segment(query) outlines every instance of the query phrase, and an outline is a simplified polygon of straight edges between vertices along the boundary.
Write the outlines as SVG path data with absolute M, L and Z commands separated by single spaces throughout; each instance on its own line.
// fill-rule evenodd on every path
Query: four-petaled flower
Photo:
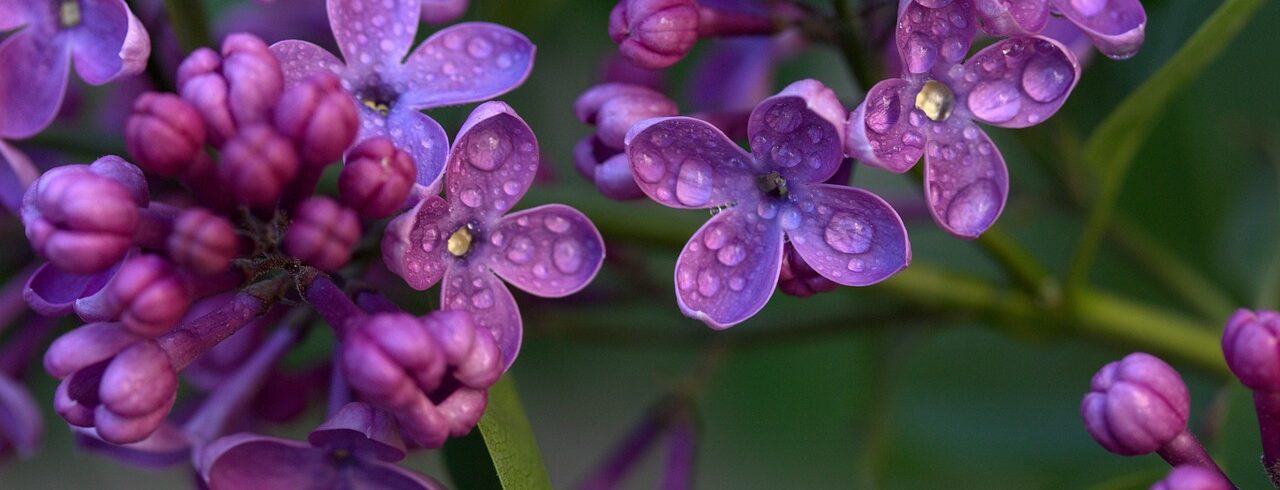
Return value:
M 687 117 L 654 118 L 634 126 L 626 140 L 635 180 L 650 198 L 674 208 L 725 208 L 694 234 L 681 253 L 676 266 L 675 282 L 679 306 L 685 314 L 718 329 L 727 328 L 756 314 L 771 297 L 779 278 L 785 236 L 812 269 L 840 284 L 858 286 L 879 282 L 907 266 L 911 256 L 906 231 L 897 213 L 882 199 L 864 190 L 821 183 L 836 172 L 843 158 L 841 128 L 846 112 L 832 91 L 815 80 L 802 80 L 760 103 L 749 116 L 748 133 L 752 154 L 745 152 L 711 124 Z
M 516 357 L 522 338 L 521 317 L 511 294 L 498 276 L 529 293 L 545 297 L 563 297 L 584 288 L 594 277 L 604 261 L 604 242 L 590 219 L 575 209 L 554 203 L 505 215 L 527 191 L 535 176 L 539 162 L 538 144 L 532 130 L 508 105 L 493 101 L 477 107 L 463 125 L 450 152 L 445 177 L 447 200 L 433 194 L 388 224 L 382 244 L 382 256 L 389 269 L 404 278 L 410 286 L 423 291 L 442 280 L 441 308 L 469 310 L 477 323 L 490 329 L 503 355 L 504 367 L 509 367 Z
M 975 120 L 1002 127 L 1019 128 L 1038 124 L 1056 112 L 1063 104 L 1079 79 L 1080 67 L 1074 55 L 1060 43 L 1043 37 L 1012 38 L 991 45 L 961 64 L 976 30 L 972 0 L 953 0 L 942 7 L 930 8 L 917 1 L 907 6 L 897 27 L 897 43 L 904 67 L 902 78 L 887 79 L 874 86 L 848 120 L 846 152 L 864 163 L 896 172 L 906 172 L 924 155 L 926 198 L 933 217 L 947 231 L 962 238 L 975 238 L 989 228 L 1002 211 L 1008 194 L 1008 175 L 1002 155 Z
M 84 81 L 98 86 L 120 77 L 141 72 L 146 65 L 150 51 L 150 40 L 142 24 L 133 14 L 124 0 L 0 0 L 0 32 L 22 27 L 0 44 L 0 137 L 21 138 L 32 136 L 49 125 L 59 110 L 67 87 L 70 61 L 74 59 L 76 71 Z
M 298 84 L 317 71 L 330 70 L 342 78 L 344 88 L 354 97 L 360 108 L 361 127 L 357 142 L 372 136 L 387 136 L 415 158 L 417 169 L 417 181 L 422 194 L 437 193 L 449 145 L 446 133 L 437 122 L 418 111 L 432 108 L 487 100 L 505 93 L 521 85 L 531 71 L 535 47 L 526 37 L 508 28 L 488 23 L 465 23 L 452 26 L 434 34 L 410 53 L 421 11 L 420 0 L 389 0 L 374 2 L 359 0 L 329 0 L 327 7 L 332 30 L 346 64 L 324 49 L 306 41 L 288 40 L 274 44 L 271 48 L 281 63 L 287 85 Z

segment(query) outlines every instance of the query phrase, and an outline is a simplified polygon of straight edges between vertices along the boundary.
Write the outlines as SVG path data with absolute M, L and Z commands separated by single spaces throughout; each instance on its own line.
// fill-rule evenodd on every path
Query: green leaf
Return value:
M 494 468 L 503 488 L 509 490 L 531 490 L 552 488 L 533 433 L 511 376 L 507 374 L 490 389 L 488 406 L 478 425 L 479 430 Z

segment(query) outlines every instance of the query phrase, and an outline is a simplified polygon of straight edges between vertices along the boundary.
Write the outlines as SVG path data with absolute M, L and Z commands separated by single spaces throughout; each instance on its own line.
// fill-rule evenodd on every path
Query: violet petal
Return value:
M 13 447 L 21 457 L 30 456 L 39 447 L 43 434 L 43 422 L 39 408 L 26 387 L 3 374 L 0 374 L 0 447 Z
M 876 84 L 868 93 L 865 99 L 850 116 L 846 128 L 846 154 L 868 165 L 899 173 L 905 172 L 913 167 L 924 153 L 925 135 L 909 123 L 909 115 L 914 109 L 914 97 L 906 95 L 912 83 L 903 79 L 889 79 Z
M 843 142 L 842 127 L 847 114 L 833 91 L 815 80 L 803 80 L 790 85 L 776 95 L 764 100 L 752 111 L 748 125 L 749 142 L 754 156 L 766 169 L 779 171 L 784 178 L 801 182 L 822 182 L 833 175 L 843 159 Z
M 549 204 L 505 216 L 490 236 L 490 242 L 497 249 L 489 255 L 489 265 L 496 274 L 517 287 L 532 294 L 545 297 L 562 297 L 581 290 L 594 278 L 602 265 L 605 252 L 603 240 L 593 223 L 578 210 L 559 204 Z
M 450 155 L 446 173 L 447 194 L 453 212 L 457 215 L 477 216 L 483 219 L 493 219 L 511 209 L 527 191 L 536 174 L 540 157 L 536 138 L 529 126 L 506 104 L 499 102 L 488 102 L 476 108 L 461 128 Z
M 627 154 L 631 162 L 636 182 L 646 195 L 664 205 L 677 208 L 707 208 L 725 205 L 756 191 L 755 172 L 759 170 L 755 160 L 715 127 L 704 121 L 687 117 L 652 118 L 633 127 L 627 137 Z
M 1020 128 L 1038 124 L 1053 115 L 1065 102 L 1079 79 L 1080 66 L 1071 51 L 1056 41 L 1045 37 L 1005 39 L 982 50 L 965 63 L 964 86 L 957 91 L 967 93 L 967 107 L 977 120 L 1001 127 Z
M 993 36 L 1003 37 L 1008 36 L 1024 36 L 1033 35 L 1043 30 L 1049 20 L 1049 0 L 976 0 L 976 8 L 977 14 L 982 23 L 981 27 L 987 33 Z
M 864 286 L 884 280 L 906 267 L 910 263 L 911 251 L 906 229 L 897 213 L 889 204 L 876 195 L 861 189 L 827 184 L 814 184 L 796 189 L 798 199 L 816 204 L 815 212 L 798 211 L 803 217 L 796 228 L 786 230 L 791 243 L 806 263 L 823 276 L 837 283 L 852 286 Z
M 29 27 L 11 35 L 0 44 L 0 67 L 22 67 L 22 69 L 0 69 L 0 137 L 23 138 L 34 135 L 50 124 L 60 107 L 68 84 L 70 47 L 63 38 L 49 38 Z
M 338 74 L 342 72 L 344 68 L 342 61 L 325 49 L 310 42 L 298 40 L 284 40 L 271 45 L 270 49 L 279 62 L 283 73 L 286 87 L 291 87 L 301 83 L 312 75 L 326 71 Z
M 421 8 L 419 0 L 392 0 L 377 2 L 362 0 L 329 0 L 326 5 L 332 31 L 344 58 L 350 66 L 398 65 L 408 52 L 417 30 Z
M 433 34 L 410 54 L 403 68 L 410 90 L 403 95 L 400 102 L 414 109 L 424 109 L 482 101 L 502 95 L 520 86 L 531 73 L 536 49 L 530 40 L 518 32 L 500 25 L 480 22 L 470 22 L 453 25 Z
M 422 200 L 413 208 L 394 219 L 387 225 L 381 247 L 383 260 L 388 269 L 401 277 L 414 289 L 424 290 L 438 283 L 451 262 L 446 242 L 459 225 L 450 215 L 448 202 L 438 196 L 431 195 Z
M 459 261 L 449 268 L 445 275 L 441 295 L 441 305 L 443 309 L 464 310 L 471 313 L 476 324 L 489 329 L 497 343 L 502 354 L 504 371 L 512 365 L 519 351 L 523 332 L 521 316 L 515 301 L 510 292 L 500 279 L 489 270 L 487 264 L 464 261 Z
M 1002 211 L 1008 196 L 1008 173 L 1003 157 L 986 133 L 971 122 L 964 122 L 957 125 L 950 125 L 940 134 L 931 137 L 926 156 L 925 181 L 926 197 L 932 216 L 947 232 L 962 238 L 976 238 L 993 224 Z
M 82 23 L 71 31 L 72 53 L 76 70 L 80 77 L 92 85 L 101 85 L 122 76 L 140 73 L 146 66 L 151 50 L 150 38 L 140 20 L 135 17 L 124 0 L 82 0 L 80 4 Z
M 27 187 L 39 177 L 39 172 L 25 154 L 16 148 L 0 140 L 0 203 L 14 215 L 19 215 L 22 197 Z
M 718 330 L 730 327 L 752 316 L 762 308 L 773 294 L 781 267 L 783 236 L 778 220 L 761 218 L 756 212 L 755 205 L 738 205 L 713 217 L 693 235 L 680 254 L 675 269 L 676 295 L 680 309 L 687 316 L 703 321 L 712 328 Z
M 1053 0 L 1054 5 L 1058 11 L 1087 34 L 1102 53 L 1114 59 L 1123 59 L 1131 57 L 1137 53 L 1145 39 L 1146 14 L 1140 0 Z
M 915 74 L 926 73 L 940 65 L 944 67 L 961 62 L 967 54 L 976 30 L 975 8 L 972 0 L 954 0 L 936 8 L 929 7 L 917 0 L 908 5 L 899 20 L 897 28 L 896 41 L 906 72 Z

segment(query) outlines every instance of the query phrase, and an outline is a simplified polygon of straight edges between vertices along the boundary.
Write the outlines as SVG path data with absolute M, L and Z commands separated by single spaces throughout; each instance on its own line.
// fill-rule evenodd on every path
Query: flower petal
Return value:
M 390 413 L 365 403 L 353 402 L 345 405 L 339 411 L 310 433 L 307 440 L 316 448 L 337 449 L 344 449 L 359 457 L 394 462 L 402 460 L 406 456 L 405 447 L 394 418 Z
M 293 86 L 315 74 L 327 71 L 340 75 L 344 68 L 342 61 L 325 49 L 310 42 L 298 40 L 285 40 L 271 45 L 270 49 L 277 59 L 282 69 L 286 86 Z
M 972 0 L 955 0 L 933 9 L 916 1 L 909 4 L 898 20 L 896 39 L 899 53 L 903 61 L 906 72 L 915 74 L 926 73 L 938 67 L 944 69 L 963 60 L 969 49 L 976 30 L 975 8 Z
M 1008 176 L 1005 163 L 999 151 L 984 131 L 971 122 L 959 127 L 947 125 L 947 130 L 931 139 L 927 145 L 925 174 L 926 199 L 934 219 L 948 232 L 962 238 L 975 238 L 989 228 L 1002 211 L 1008 195 Z
M 1041 37 L 1007 39 L 991 45 L 973 56 L 964 66 L 965 73 L 959 93 L 967 93 L 967 107 L 976 119 L 1000 127 L 1022 128 L 1038 124 L 1054 114 L 1065 102 L 1079 79 L 1080 66 L 1072 52 L 1056 41 Z
M 808 265 L 824 277 L 838 283 L 851 286 L 864 286 L 884 280 L 907 266 L 911 256 L 910 245 L 905 227 L 896 211 L 880 197 L 862 189 L 828 184 L 814 184 L 797 188 L 797 200 L 812 204 L 807 212 L 802 208 L 782 211 L 786 213 L 797 212 L 802 219 L 792 221 L 797 227 L 786 231 L 792 245 Z M 784 226 L 789 221 L 784 215 Z
M 11 35 L 0 44 L 0 66 L 7 67 L 0 71 L 0 137 L 13 138 L 25 138 L 38 133 L 50 124 L 61 105 L 68 81 L 70 48 L 61 38 L 45 37 L 29 28 Z
M 981 26 L 985 32 L 993 36 L 1003 37 L 1008 36 L 1027 36 L 1036 34 L 1045 28 L 1049 18 L 1049 0 L 976 0 L 977 15 L 982 22 Z
M 537 140 L 529 126 L 506 104 L 499 102 L 489 102 L 476 108 L 461 128 L 449 156 L 446 181 L 446 195 L 454 212 L 472 216 L 497 217 L 513 207 L 527 191 L 536 174 L 540 157 Z
M 43 434 L 42 418 L 38 407 L 26 387 L 10 378 L 6 374 L 0 373 L 0 448 L 13 447 L 21 457 L 32 455 L 40 444 Z
M 843 158 L 843 123 L 848 115 L 833 91 L 815 80 L 803 80 L 792 84 L 776 95 L 764 100 L 751 113 L 748 124 L 749 141 L 755 158 L 769 170 L 779 171 L 785 179 L 803 182 L 820 182 L 834 175 Z
M 601 266 L 605 252 L 603 240 L 593 223 L 579 211 L 565 205 L 549 204 L 505 216 L 489 238 L 492 246 L 499 249 L 488 255 L 491 269 L 508 282 L 529 293 L 545 297 L 563 297 L 584 288 L 595 277 Z
M 365 488 L 381 490 L 448 490 L 444 485 L 433 479 L 394 464 L 367 461 L 363 461 L 358 464 L 354 465 L 342 474 L 346 482 L 339 488 Z
M 641 190 L 652 199 L 669 207 L 682 208 L 705 208 L 721 206 L 754 195 L 758 192 L 753 175 L 759 170 L 754 159 L 729 139 L 717 128 L 702 120 L 686 117 L 651 118 L 633 126 L 626 139 L 628 157 L 632 163 L 632 171 Z
M 769 95 L 772 89 L 782 42 L 770 37 L 728 37 L 717 39 L 711 44 L 707 53 L 703 55 L 694 71 L 687 92 L 698 110 L 711 112 L 726 111 L 748 111 Z
M 0 204 L 15 215 L 19 215 L 22 197 L 28 186 L 38 178 L 40 173 L 25 154 L 16 148 L 0 140 Z
M 192 448 L 192 442 L 182 428 L 171 422 L 165 421 L 149 436 L 138 442 L 121 445 L 109 443 L 102 439 L 94 429 L 75 427 L 72 432 L 78 447 L 109 456 L 119 461 L 146 468 L 165 468 L 189 460 Z
M 32 3 L 27 0 L 0 0 L 0 31 L 5 31 L 13 29 L 31 22 L 33 15 L 37 15 L 30 11 Z
M 77 73 L 87 82 L 94 85 L 101 85 L 122 76 L 140 73 L 146 66 L 151 50 L 150 38 L 140 20 L 135 17 L 123 0 L 85 0 L 80 2 L 82 24 L 72 31 L 72 51 Z
M 58 269 L 51 264 L 46 263 L 40 266 L 29 278 L 23 295 L 31 309 L 44 316 L 59 316 L 71 313 L 83 299 L 105 300 L 97 296 L 115 275 L 119 267 L 119 263 L 103 271 L 91 274 L 78 274 L 66 272 Z M 90 308 L 93 312 L 98 310 Z
M 248 488 L 332 488 L 339 477 L 339 473 L 329 454 L 311 447 L 301 442 L 246 433 L 241 433 L 218 439 L 204 450 L 199 465 L 199 472 L 212 490 Z
M 758 214 L 755 205 L 740 205 L 715 215 L 694 234 L 682 251 L 676 265 L 675 281 L 678 304 L 684 315 L 704 322 L 713 329 L 725 329 L 749 318 L 762 308 L 773 294 L 781 268 L 783 237 L 778 220 L 761 218 Z
M 357 141 L 362 141 L 372 136 L 388 136 L 394 141 L 397 147 L 411 154 L 414 158 L 417 183 L 416 190 L 410 194 L 425 195 L 438 194 L 442 184 L 441 180 L 449 149 L 448 136 L 438 122 L 423 113 L 396 106 L 385 120 L 374 120 L 369 117 L 367 108 L 361 111 L 362 126 Z
M 373 2 L 366 0 L 328 0 L 327 8 L 331 29 L 344 58 L 349 66 L 372 66 L 377 65 L 398 66 L 409 50 L 416 35 L 421 8 L 419 0 L 388 0 Z
M 388 269 L 401 277 L 414 289 L 424 290 L 439 282 L 450 262 L 446 242 L 459 225 L 450 215 L 448 202 L 438 196 L 429 195 L 408 211 L 391 221 L 386 228 L 381 247 L 383 260 Z
M 400 103 L 415 109 L 421 109 L 483 101 L 502 95 L 520 86 L 531 73 L 536 49 L 530 40 L 518 32 L 500 25 L 478 22 L 455 24 L 436 33 L 422 43 L 409 57 L 405 64 L 403 73 L 410 88 L 400 99 Z
M 446 271 L 441 293 L 441 308 L 446 309 L 467 311 L 471 313 L 476 324 L 488 328 L 492 334 L 503 356 L 503 370 L 509 369 L 518 354 L 522 339 L 522 322 L 519 310 L 510 292 L 500 279 L 487 269 L 486 265 L 474 261 L 457 263 Z
M 1131 57 L 1137 53 L 1144 41 L 1147 18 L 1144 8 L 1139 0 L 1053 0 L 1054 5 L 1066 18 L 1079 27 L 1092 39 L 1099 50 L 1109 57 L 1116 59 L 1123 59 Z
M 924 151 L 925 133 L 909 124 L 909 114 L 914 110 L 913 97 L 908 95 L 913 84 L 903 79 L 889 79 L 876 84 L 868 93 L 865 99 L 851 115 L 846 126 L 846 153 L 865 164 L 898 173 L 906 172 L 918 162 Z

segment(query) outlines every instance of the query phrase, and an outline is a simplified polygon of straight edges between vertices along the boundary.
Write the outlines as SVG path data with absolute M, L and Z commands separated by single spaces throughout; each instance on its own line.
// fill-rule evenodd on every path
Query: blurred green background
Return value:
M 709 346 L 743 340 L 720 351 L 718 367 L 707 376 L 696 405 L 700 423 L 697 480 L 698 488 L 930 488 L 975 489 L 1144 488 L 1165 471 L 1156 456 L 1124 458 L 1104 452 L 1084 433 L 1077 410 L 1094 370 L 1133 349 L 1088 343 L 1060 335 L 1012 338 L 982 322 L 949 317 L 927 319 L 873 288 L 845 289 L 801 301 L 778 293 L 759 316 L 719 335 L 678 314 L 670 279 L 679 245 L 707 216 L 641 203 L 606 202 L 572 170 L 571 147 L 590 130 L 573 118 L 572 100 L 597 81 L 600 61 L 616 48 L 605 35 L 611 0 L 486 0 L 474 2 L 466 18 L 501 23 L 523 32 L 539 46 L 534 73 L 523 87 L 504 97 L 533 127 L 556 180 L 533 191 L 521 207 L 551 201 L 571 202 L 603 225 L 611 258 L 597 281 L 581 294 L 558 301 L 517 295 L 525 316 L 526 342 L 514 375 L 555 488 L 571 488 L 654 405 L 698 368 Z M 1202 76 L 1172 99 L 1130 173 L 1121 198 L 1121 213 L 1245 307 L 1258 305 L 1258 289 L 1280 246 L 1280 101 L 1277 27 L 1280 5 L 1269 1 Z M 1147 42 L 1138 57 L 1121 63 L 1096 56 L 1052 128 L 1087 135 L 1125 95 L 1162 66 L 1221 1 L 1147 0 Z M 1000 223 L 1055 273 L 1063 272 L 1084 222 L 1033 155 L 1060 151 L 1052 146 L 1031 148 L 1011 130 L 991 129 L 1010 167 L 1012 196 Z M 47 412 L 47 446 L 33 460 L 0 464 L 0 488 L 162 488 L 190 486 L 187 470 L 141 471 L 75 449 L 56 414 Z M 1240 488 L 1264 488 L 1255 423 L 1247 391 L 1176 361 L 1193 393 L 1193 426 Z M 946 236 L 927 218 L 909 221 L 914 261 L 1009 283 L 977 245 Z M 1165 292 L 1157 280 L 1108 241 L 1091 278 L 1102 288 L 1193 316 L 1196 310 Z M 817 78 L 836 89 L 850 109 L 861 97 L 836 50 L 816 45 L 783 65 L 775 86 L 803 78 Z M 918 189 L 900 176 L 859 168 L 854 182 L 892 199 L 918 198 Z M 659 445 L 633 473 L 626 488 L 654 488 L 659 482 L 663 453 Z M 652 239 L 609 232 L 637 216 L 662 224 Z M 413 454 L 407 464 L 447 481 L 438 452 Z M 430 112 L 453 134 L 470 107 Z M 53 384 L 39 369 L 32 375 L 37 398 L 48 404 Z M 861 312 L 882 312 L 888 319 L 869 326 L 843 319 Z M 400 291 L 401 298 L 425 310 L 435 295 Z M 317 411 L 281 433 L 302 434 L 322 417 Z M 669 74 L 676 96 L 694 55 Z M 99 105 L 113 92 L 93 88 L 84 98 Z M 787 331 L 815 325 L 821 332 L 799 335 Z M 215 13 L 237 2 L 207 2 Z M 76 129 L 74 120 L 55 129 Z

